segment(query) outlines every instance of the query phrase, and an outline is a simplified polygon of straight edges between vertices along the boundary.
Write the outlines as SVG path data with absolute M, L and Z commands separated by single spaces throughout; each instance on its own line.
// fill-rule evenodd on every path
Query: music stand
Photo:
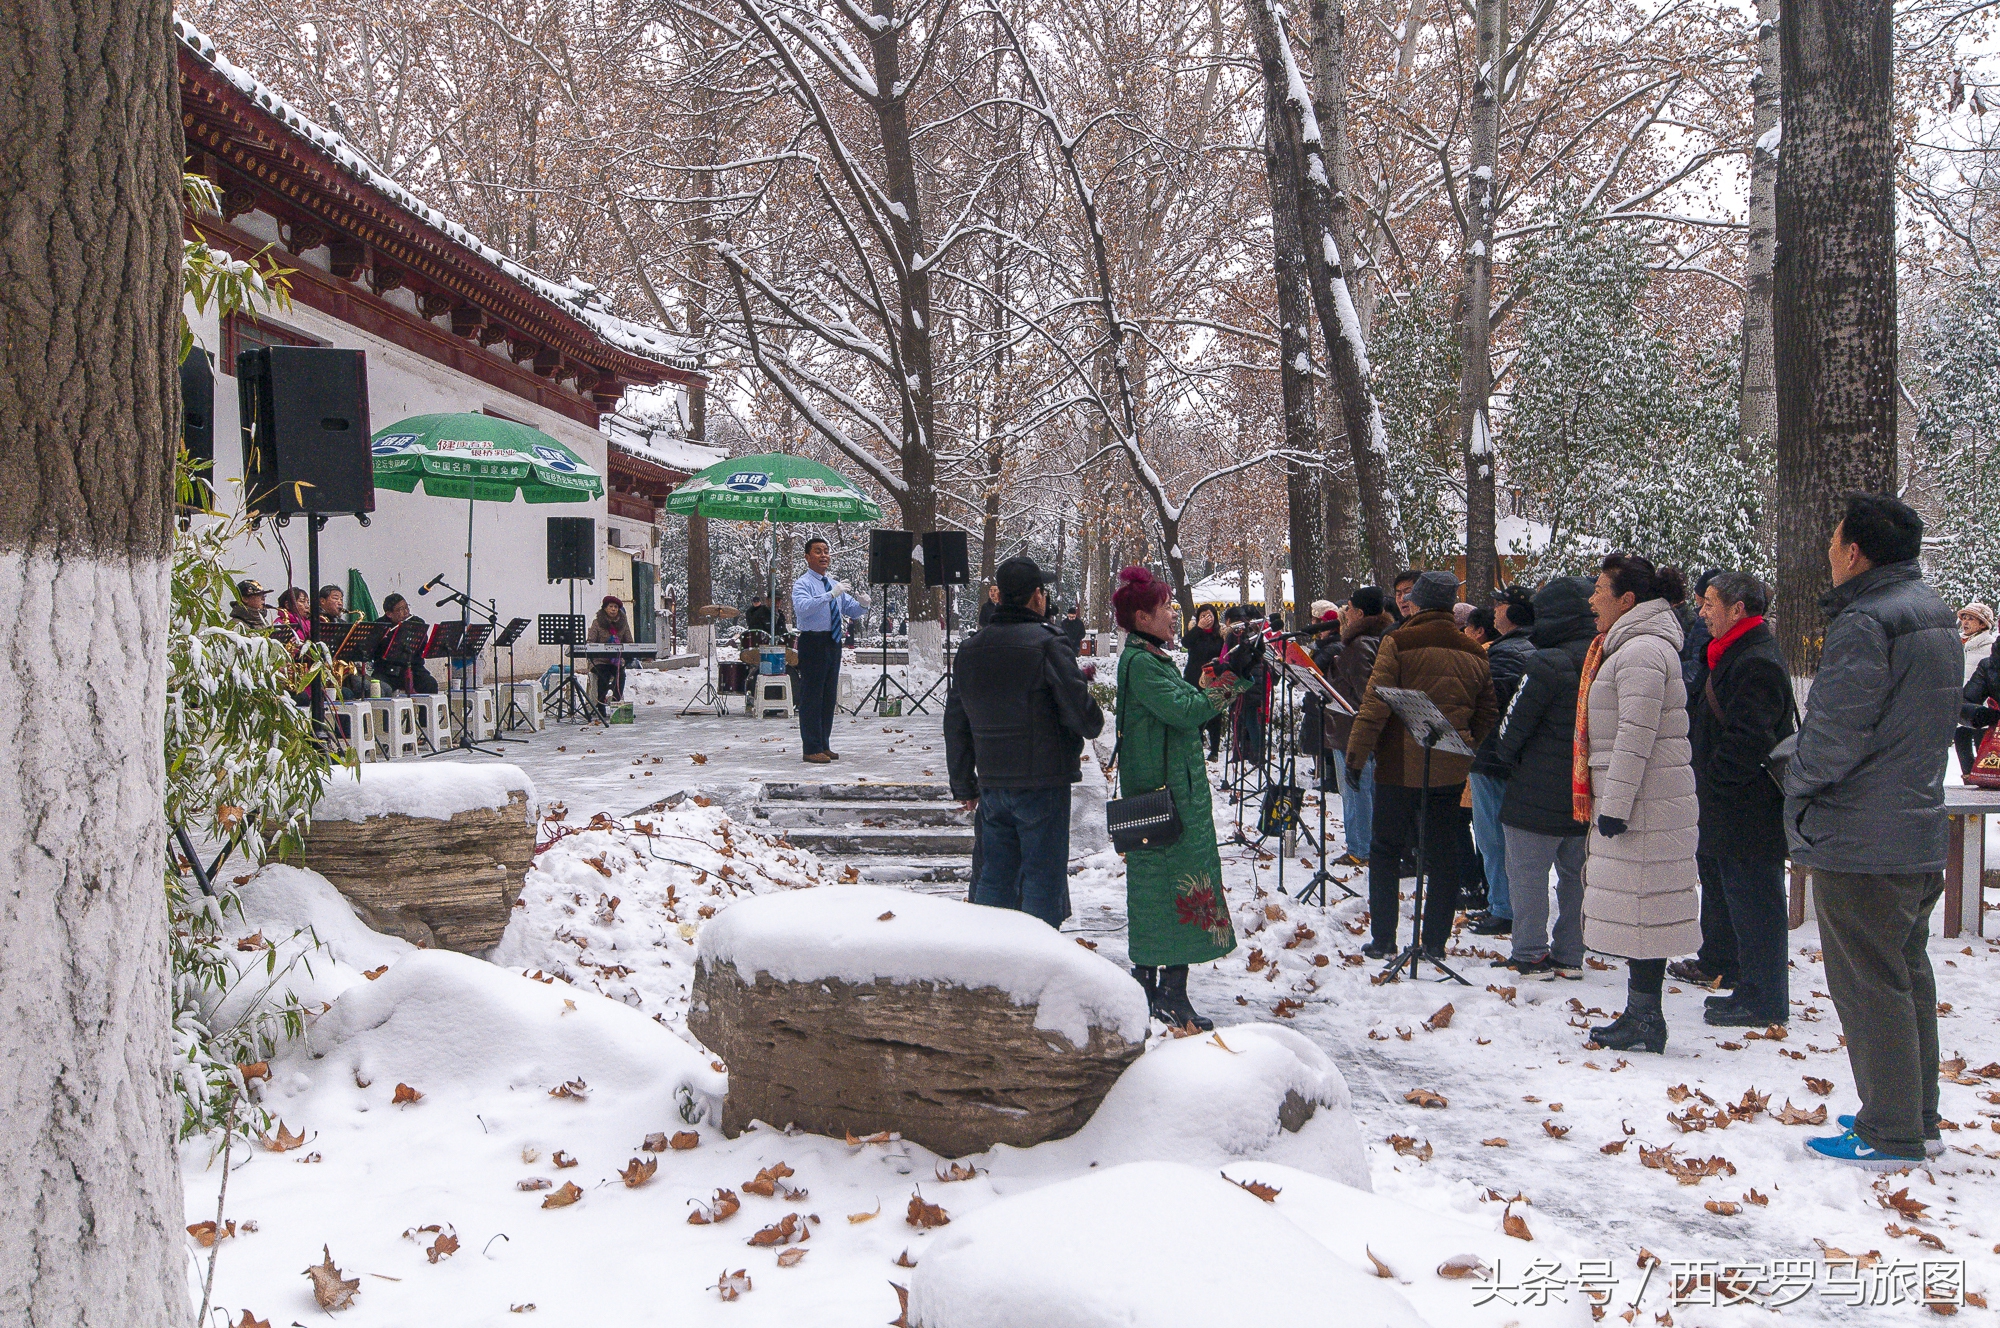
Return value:
M 1299 634 L 1286 634 L 1278 659 L 1281 675 L 1288 684 L 1302 687 L 1324 707 L 1331 707 L 1341 714 L 1351 717 L 1356 711 L 1329 681 L 1299 643 Z M 1292 824 L 1313 841 L 1317 856 L 1317 869 L 1297 897 L 1303 904 L 1316 900 L 1322 907 L 1327 903 L 1325 887 L 1330 882 L 1350 897 L 1358 897 L 1358 892 L 1328 870 L 1327 863 L 1327 789 L 1318 788 L 1319 821 L 1317 838 L 1293 819 Z M 1315 767 L 1320 770 L 1331 757 L 1326 751 L 1322 740 L 1322 749 Z
M 329 660 L 352 664 L 363 672 L 371 665 L 380 637 L 380 623 L 372 621 L 352 623 L 315 620 L 310 639 L 327 650 Z M 319 723 L 324 724 L 324 709 L 323 690 L 326 684 L 322 678 L 312 685 L 322 693 Z
M 531 621 L 524 617 L 515 617 L 493 638 L 492 647 L 495 653 L 495 673 L 498 674 L 498 652 L 503 648 L 509 652 L 508 670 L 510 681 L 519 678 L 514 652 L 516 644 Z M 510 684 L 507 694 L 507 705 L 500 717 L 498 727 L 517 732 L 523 727 L 532 727 L 532 720 L 515 699 L 515 692 Z
M 721 622 L 738 615 L 732 606 L 708 605 L 690 612 L 690 624 L 699 618 L 708 626 L 704 683 L 677 714 L 681 718 L 697 710 L 713 709 L 718 716 L 727 716 L 727 705 L 714 685 L 715 639 Z
M 1434 749 L 1470 758 L 1475 754 L 1427 694 L 1419 690 L 1377 687 L 1373 694 L 1383 699 L 1424 750 L 1423 777 L 1418 804 L 1417 881 L 1413 902 L 1412 936 L 1410 944 L 1383 969 L 1383 980 L 1396 980 L 1407 963 L 1410 978 L 1417 978 L 1420 962 L 1429 962 L 1448 977 L 1464 985 L 1472 985 L 1440 960 L 1423 957 L 1421 940 L 1427 870 L 1427 824 L 1430 817 L 1431 791 L 1428 779 Z
M 539 645 L 564 647 L 567 652 L 567 670 L 562 683 L 543 703 L 544 716 L 556 722 L 587 721 L 596 713 L 595 705 L 577 683 L 575 672 L 575 647 L 581 643 L 586 631 L 585 617 L 573 614 L 542 614 L 537 617 L 537 637 Z

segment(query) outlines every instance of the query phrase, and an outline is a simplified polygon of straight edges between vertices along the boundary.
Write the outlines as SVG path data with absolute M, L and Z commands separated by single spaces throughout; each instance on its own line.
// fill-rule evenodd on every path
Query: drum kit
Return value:
M 739 616 L 738 608 L 725 605 L 708 605 L 691 611 L 691 620 L 709 625 L 705 682 L 679 713 L 683 716 L 696 711 L 713 709 L 716 714 L 725 715 L 727 710 L 723 695 L 732 692 L 741 694 L 748 685 L 748 665 L 736 660 L 727 660 L 718 665 L 715 656 L 715 637 L 720 625 Z M 721 686 L 718 691 L 718 669 Z

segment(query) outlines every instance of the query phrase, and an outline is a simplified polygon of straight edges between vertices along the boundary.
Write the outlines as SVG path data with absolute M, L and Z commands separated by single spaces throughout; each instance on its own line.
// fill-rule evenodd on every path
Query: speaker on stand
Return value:
M 889 587 L 896 585 L 909 586 L 912 580 L 912 555 L 915 544 L 914 534 L 910 531 L 878 529 L 870 532 L 868 580 L 871 585 L 882 587 L 881 672 L 877 682 L 857 700 L 851 713 L 859 715 L 873 698 L 876 713 L 883 716 L 902 715 L 905 701 L 917 710 L 918 703 L 901 684 L 891 679 L 888 673 L 888 640 L 891 624 Z
M 969 584 L 968 540 L 965 531 L 933 531 L 922 534 L 920 546 L 927 584 L 950 588 Z M 934 682 L 917 704 L 919 709 L 942 686 L 949 695 L 953 666 L 952 591 L 948 589 L 943 598 L 946 642 L 944 659 L 945 669 L 941 678 Z
M 283 525 L 295 514 L 307 516 L 309 582 L 316 595 L 320 582 L 318 534 L 332 514 L 352 514 L 365 527 L 375 506 L 365 352 L 327 347 L 269 346 L 239 352 L 236 362 L 244 483 L 244 509 L 254 524 L 268 515 Z M 311 691 L 316 728 L 324 718 L 323 687 L 316 683 Z
M 183 506 L 182 518 L 184 526 L 189 512 L 209 510 L 213 507 L 214 420 L 215 382 L 209 354 L 197 346 L 181 364 L 179 371 L 183 412 L 183 448 L 190 460 L 194 503 Z
M 559 639 L 544 638 L 542 644 L 560 644 L 566 647 L 567 678 L 559 691 L 563 707 L 557 712 L 567 718 L 577 715 L 590 716 L 597 713 L 597 708 L 577 681 L 575 665 L 577 647 L 584 643 L 583 628 L 575 626 L 584 620 L 576 614 L 576 582 L 594 582 L 596 537 L 594 517 L 547 517 L 546 571 L 548 582 L 564 581 L 568 583 L 569 612 L 564 619 L 569 625 L 566 636 Z M 555 615 L 541 615 L 545 621 Z

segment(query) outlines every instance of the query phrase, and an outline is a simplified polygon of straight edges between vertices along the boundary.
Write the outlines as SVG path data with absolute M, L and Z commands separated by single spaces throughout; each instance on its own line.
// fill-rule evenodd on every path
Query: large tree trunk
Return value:
M 0 60 L 11 73 L 0 119 L 0 319 L 6 330 L 0 404 L 0 592 L 9 608 L 0 695 L 7 739 L 0 767 L 0 826 L 7 876 L 0 930 L 0 1060 L 9 1070 L 0 1130 L 0 1318 L 11 1324 L 143 1327 L 185 1323 L 189 1314 L 171 1076 L 169 943 L 163 882 L 164 718 L 173 454 L 177 450 L 181 135 L 168 5 L 58 0 L 10 7 L 0 27 Z
M 1892 117 L 1892 21 L 1890 0 L 1791 0 L 1782 10 L 1783 124 L 1776 192 L 1773 310 L 1778 448 L 1778 633 L 1794 672 L 1808 676 L 1817 670 L 1824 625 L 1816 601 L 1831 583 L 1824 549 L 1845 492 L 1896 490 L 1897 358 L 1894 171 L 1896 140 Z
M 1354 586 L 1361 583 L 1362 570 L 1354 555 L 1357 514 L 1351 466 L 1336 463 L 1339 448 L 1322 440 L 1328 461 L 1322 486 L 1324 503 L 1321 578 L 1327 599 L 1343 602 Z
M 1370 562 L 1381 585 L 1388 585 L 1405 560 L 1398 505 L 1388 478 L 1388 442 L 1371 385 L 1366 349 L 1335 236 L 1335 204 L 1318 121 L 1298 70 L 1274 12 L 1274 0 L 1255 0 L 1247 6 L 1266 88 L 1282 89 L 1283 112 L 1267 128 L 1281 160 L 1297 159 L 1302 163 L 1300 223 L 1309 284 L 1338 394 L 1361 497 Z
M 1324 541 L 1322 471 L 1306 458 L 1317 458 L 1321 451 L 1314 399 L 1315 373 L 1311 355 L 1310 310 L 1297 196 L 1299 165 L 1296 155 L 1280 161 L 1277 137 L 1268 130 L 1285 116 L 1281 92 L 1267 81 L 1265 89 L 1267 179 L 1272 208 L 1273 262 L 1280 333 L 1279 366 L 1283 406 L 1288 527 L 1297 606 L 1294 627 L 1305 615 L 1305 606 L 1320 597 L 1320 550 Z
M 1507 50 L 1507 0 L 1476 0 L 1475 13 L 1474 79 L 1470 123 L 1470 170 L 1466 188 L 1466 225 L 1463 254 L 1462 364 L 1459 403 L 1466 492 L 1466 598 L 1482 603 L 1486 589 L 1497 583 L 1495 484 L 1496 453 L 1489 410 L 1492 382 L 1490 359 L 1492 254 L 1498 142 L 1500 60 Z
M 1750 84 L 1753 102 L 1752 151 L 1742 319 L 1742 367 L 1739 395 L 1739 434 L 1747 452 L 1753 443 L 1772 444 L 1776 427 L 1772 304 L 1775 200 L 1777 183 L 1782 82 L 1778 0 L 1757 0 L 1758 30 L 1756 66 Z M 1768 550 L 1776 492 L 1773 480 L 1765 479 L 1759 509 L 1759 543 Z

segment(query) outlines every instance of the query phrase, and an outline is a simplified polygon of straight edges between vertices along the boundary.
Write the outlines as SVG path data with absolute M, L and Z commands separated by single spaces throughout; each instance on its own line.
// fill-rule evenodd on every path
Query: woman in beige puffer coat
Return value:
M 1663 1051 L 1668 1033 L 1660 1005 L 1665 962 L 1699 947 L 1698 808 L 1691 758 L 1687 696 L 1679 659 L 1683 634 L 1670 604 L 1685 592 L 1678 568 L 1658 569 L 1638 555 L 1614 554 L 1604 560 L 1591 601 L 1600 628 L 1595 675 L 1586 659 L 1587 733 L 1579 732 L 1579 755 L 1588 773 L 1590 804 L 1585 870 L 1584 931 L 1588 948 L 1629 960 L 1627 1010 L 1609 1026 L 1591 1029 L 1592 1041 L 1609 1048 Z

